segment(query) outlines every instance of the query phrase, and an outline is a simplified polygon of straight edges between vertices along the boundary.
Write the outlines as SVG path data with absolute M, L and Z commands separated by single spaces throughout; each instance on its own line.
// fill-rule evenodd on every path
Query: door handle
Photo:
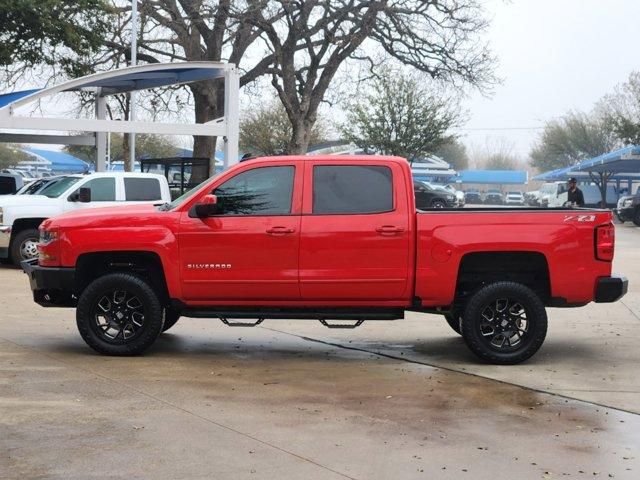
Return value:
M 381 234 L 393 234 L 400 233 L 404 232 L 404 228 L 398 227 L 391 225 L 385 225 L 376 228 L 376 232 L 377 232 Z
M 282 226 L 274 226 L 274 227 L 267 228 L 266 233 L 272 235 L 281 235 L 290 234 L 295 232 L 295 229 L 290 228 Z

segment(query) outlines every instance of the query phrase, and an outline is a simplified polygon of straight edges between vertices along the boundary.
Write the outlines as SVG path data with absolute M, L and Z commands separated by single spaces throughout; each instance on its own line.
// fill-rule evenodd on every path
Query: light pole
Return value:
M 137 63 L 137 23 L 138 19 L 137 0 L 132 0 L 131 34 L 131 66 L 135 66 Z M 135 133 L 130 133 L 130 139 L 129 166 L 125 170 L 130 171 L 134 171 L 135 159 L 136 137 Z M 136 92 L 131 90 L 130 95 L 130 106 L 129 119 L 131 122 L 135 121 L 135 102 Z

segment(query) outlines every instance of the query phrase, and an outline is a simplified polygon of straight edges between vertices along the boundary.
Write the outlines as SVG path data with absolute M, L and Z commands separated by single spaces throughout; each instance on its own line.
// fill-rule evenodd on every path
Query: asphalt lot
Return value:
M 76 330 L 73 310 L 43 309 L 32 302 L 26 276 L 18 270 L 0 266 L 0 478 L 193 478 L 418 479 L 640 478 L 640 348 L 640 228 L 618 224 L 614 270 L 630 278 L 630 293 L 619 303 L 572 309 L 551 309 L 547 341 L 535 357 L 523 365 L 502 367 L 480 364 L 439 316 L 411 314 L 406 321 L 367 323 L 353 331 L 327 330 L 318 323 L 268 321 L 253 329 L 229 328 L 214 320 L 183 319 L 142 358 L 101 357 L 84 345 Z

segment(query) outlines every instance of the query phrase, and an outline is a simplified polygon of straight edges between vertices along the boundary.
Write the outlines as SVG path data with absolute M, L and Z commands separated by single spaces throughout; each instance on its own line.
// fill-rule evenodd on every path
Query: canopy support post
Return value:
M 95 168 L 96 172 L 101 172 L 106 171 L 107 134 L 104 132 L 95 132 L 95 139 L 96 151 Z M 106 118 L 106 98 L 104 97 L 98 92 L 96 95 L 96 119 L 102 120 Z
M 224 114 L 226 118 L 226 134 L 224 138 L 224 145 L 223 150 L 224 156 L 223 161 L 225 170 L 230 166 L 238 162 L 239 146 L 239 111 L 238 107 L 239 103 L 239 75 L 237 67 L 229 68 L 225 73 L 224 110 Z

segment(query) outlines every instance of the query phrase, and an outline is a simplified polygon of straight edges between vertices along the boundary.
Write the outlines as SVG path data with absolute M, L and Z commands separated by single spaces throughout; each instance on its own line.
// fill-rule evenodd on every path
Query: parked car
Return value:
M 460 208 L 464 207 L 466 202 L 465 195 L 463 191 L 455 189 L 452 185 L 448 184 L 447 185 L 443 185 L 442 188 L 443 188 L 450 193 L 454 194 L 456 197 L 456 206 Z
M 523 194 L 526 205 L 533 206 L 540 206 L 540 191 L 536 190 L 537 191 L 532 191 L 526 192 Z
M 562 207 L 566 201 L 566 195 L 561 199 L 561 195 L 567 191 L 567 184 L 563 181 L 559 181 L 555 182 L 548 182 L 543 184 L 539 191 L 540 193 L 540 206 L 545 207 Z
M 23 179 L 20 175 L 9 173 L 0 173 L 0 195 L 10 195 L 15 193 L 23 187 Z
M 623 296 L 629 287 L 626 278 L 611 275 L 614 246 L 612 212 L 585 209 L 582 216 L 570 209 L 545 213 L 505 210 L 416 212 L 414 186 L 408 161 L 393 156 L 348 156 L 298 156 L 259 158 L 240 163 L 165 206 L 141 205 L 72 212 L 42 222 L 39 260 L 22 261 L 36 302 L 43 306 L 76 307 L 76 324 L 83 339 L 93 350 L 110 355 L 137 355 L 148 349 L 162 332 L 172 327 L 181 317 L 220 318 L 227 324 L 254 325 L 265 319 L 316 319 L 328 326 L 357 326 L 366 320 L 403 319 L 406 311 L 441 313 L 479 358 L 497 364 L 514 364 L 530 358 L 544 342 L 547 329 L 546 306 L 581 306 L 591 302 L 614 302 Z
M 416 209 L 423 210 L 434 208 L 452 208 L 456 207 L 457 203 L 455 195 L 443 189 L 437 189 L 428 184 L 429 183 L 413 180 L 416 205 Z
M 584 207 L 591 208 L 601 208 L 602 195 L 598 186 L 594 185 L 579 185 L 578 187 L 582 191 L 585 202 Z M 606 191 L 606 208 L 612 209 L 616 208 L 619 197 L 613 185 L 608 185 Z M 558 196 L 554 203 L 553 199 L 551 199 L 552 202 L 549 206 L 559 207 L 564 205 L 567 201 L 568 195 L 567 191 L 565 191 Z
M 474 189 L 470 189 L 465 192 L 465 200 L 467 204 L 481 204 L 482 202 L 481 194 L 480 194 L 479 190 Z
M 525 202 L 524 197 L 522 193 L 517 191 L 510 191 L 506 193 L 504 203 L 507 205 L 517 205 L 521 206 L 525 205 Z
M 33 195 L 8 195 L 0 197 L 0 259 L 9 259 L 18 265 L 23 260 L 37 257 L 38 227 L 46 219 L 70 211 L 88 208 L 121 205 L 125 203 L 162 203 L 171 201 L 168 185 L 164 176 L 138 173 L 105 172 L 86 175 L 69 175 L 58 177 Z
M 640 227 L 640 193 L 635 194 L 637 195 L 620 197 L 617 204 L 616 213 L 618 219 L 623 223 L 627 221 L 632 221 L 635 225 Z
M 503 196 L 500 190 L 491 189 L 487 191 L 484 197 L 484 203 L 492 205 L 501 205 L 504 203 Z

